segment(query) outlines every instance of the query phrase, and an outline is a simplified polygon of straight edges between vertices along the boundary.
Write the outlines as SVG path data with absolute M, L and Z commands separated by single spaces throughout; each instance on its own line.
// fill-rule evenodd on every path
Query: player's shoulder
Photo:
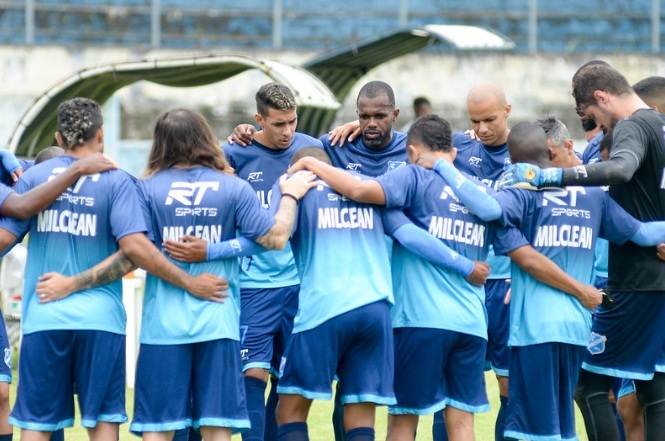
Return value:
M 466 132 L 454 132 L 453 135 L 453 145 L 459 150 L 464 149 L 480 144 L 480 142 L 471 138 L 471 136 Z
M 297 147 L 298 149 L 308 147 L 316 147 L 323 148 L 323 144 L 321 140 L 304 133 L 296 132 L 295 131 L 293 140 L 292 145 Z

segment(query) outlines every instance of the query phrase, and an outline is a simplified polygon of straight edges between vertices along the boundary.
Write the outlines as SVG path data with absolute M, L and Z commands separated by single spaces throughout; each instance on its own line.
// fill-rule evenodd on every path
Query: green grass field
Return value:
M 491 408 L 491 412 L 476 415 L 475 424 L 476 437 L 477 441 L 494 441 L 494 423 L 498 409 L 498 391 L 496 381 L 493 374 L 487 373 L 486 378 Z M 334 439 L 330 422 L 330 417 L 332 413 L 332 401 L 315 401 L 308 422 L 311 441 L 329 441 Z M 417 441 L 432 441 L 431 430 L 432 416 L 420 419 Z M 385 440 L 387 408 L 383 407 L 377 411 L 376 440 Z M 75 427 L 66 430 L 65 437 L 67 441 L 84 441 L 88 439 L 85 429 L 80 426 L 77 418 Z M 129 433 L 129 424 L 122 424 L 120 431 L 120 441 L 137 440 L 137 437 Z M 587 441 L 581 417 L 578 412 L 576 421 L 578 434 L 580 441 Z M 133 389 L 127 389 L 127 412 L 131 419 L 133 407 Z M 13 404 L 15 394 L 15 383 L 11 388 L 11 400 Z M 15 430 L 15 439 L 18 439 L 19 431 Z M 240 436 L 233 437 L 239 440 Z

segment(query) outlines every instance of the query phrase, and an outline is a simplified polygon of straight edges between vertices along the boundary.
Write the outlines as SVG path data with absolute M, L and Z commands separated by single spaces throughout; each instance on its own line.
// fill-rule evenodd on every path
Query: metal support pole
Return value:
M 161 46 L 161 0 L 152 0 L 151 7 L 151 46 L 156 49 Z
M 273 0 L 273 33 L 272 37 L 274 49 L 282 49 L 283 39 L 282 27 L 283 23 L 283 5 L 282 0 Z
M 537 0 L 529 0 L 528 21 L 528 47 L 529 53 L 537 53 L 537 33 L 538 7 Z
M 35 42 L 35 9 L 34 0 L 26 0 L 25 5 L 25 41 L 26 45 L 33 45 Z

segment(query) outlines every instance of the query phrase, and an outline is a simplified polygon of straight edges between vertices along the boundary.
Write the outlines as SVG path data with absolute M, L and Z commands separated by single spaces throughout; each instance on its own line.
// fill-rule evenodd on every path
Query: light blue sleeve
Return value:
M 641 223 L 639 228 L 630 239 L 633 242 L 641 246 L 655 246 L 661 243 L 665 243 L 665 221 L 657 221 L 655 222 L 645 222 Z
M 237 257 L 241 257 L 250 256 L 268 251 L 270 250 L 247 238 L 241 236 L 240 237 L 217 243 L 208 244 L 207 251 L 207 261 Z
M 458 254 L 426 231 L 420 228 L 411 222 L 403 212 L 396 210 L 385 210 L 383 216 L 384 228 L 389 231 L 392 237 L 414 254 L 431 262 L 439 266 L 453 271 L 467 277 L 471 274 L 474 268 L 474 263 L 469 259 Z
M 491 221 L 500 218 L 502 214 L 502 208 L 496 200 L 475 183 L 468 179 L 451 164 L 443 159 L 439 159 L 435 164 L 433 169 L 448 183 L 462 203 L 477 216 L 485 221 Z

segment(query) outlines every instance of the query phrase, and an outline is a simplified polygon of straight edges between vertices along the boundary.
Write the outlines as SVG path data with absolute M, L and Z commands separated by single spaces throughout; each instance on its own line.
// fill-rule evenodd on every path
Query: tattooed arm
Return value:
M 207 273 L 201 274 L 195 277 L 182 270 L 166 258 L 143 233 L 136 233 L 125 236 L 119 240 L 120 250 L 93 267 L 81 273 L 70 277 L 66 277 L 56 273 L 47 273 L 40 277 L 36 290 L 42 303 L 58 300 L 66 297 L 74 292 L 92 288 L 113 282 L 139 266 L 155 276 L 186 290 L 191 294 L 199 298 L 215 302 L 223 302 L 223 298 L 228 296 L 223 291 L 228 290 L 228 282 L 217 276 Z
M 290 197 L 282 196 L 278 210 L 274 217 L 275 224 L 266 234 L 256 239 L 255 242 L 268 249 L 283 249 L 291 236 L 297 211 L 297 202 Z
M 67 277 L 55 272 L 47 273 L 39 277 L 39 281 L 36 286 L 36 291 L 38 294 L 40 303 L 47 303 L 53 301 L 60 300 L 75 292 L 93 288 L 107 284 L 117 280 L 121 278 L 128 273 L 138 268 L 126 255 L 121 249 L 95 266 L 83 272 L 73 276 Z

